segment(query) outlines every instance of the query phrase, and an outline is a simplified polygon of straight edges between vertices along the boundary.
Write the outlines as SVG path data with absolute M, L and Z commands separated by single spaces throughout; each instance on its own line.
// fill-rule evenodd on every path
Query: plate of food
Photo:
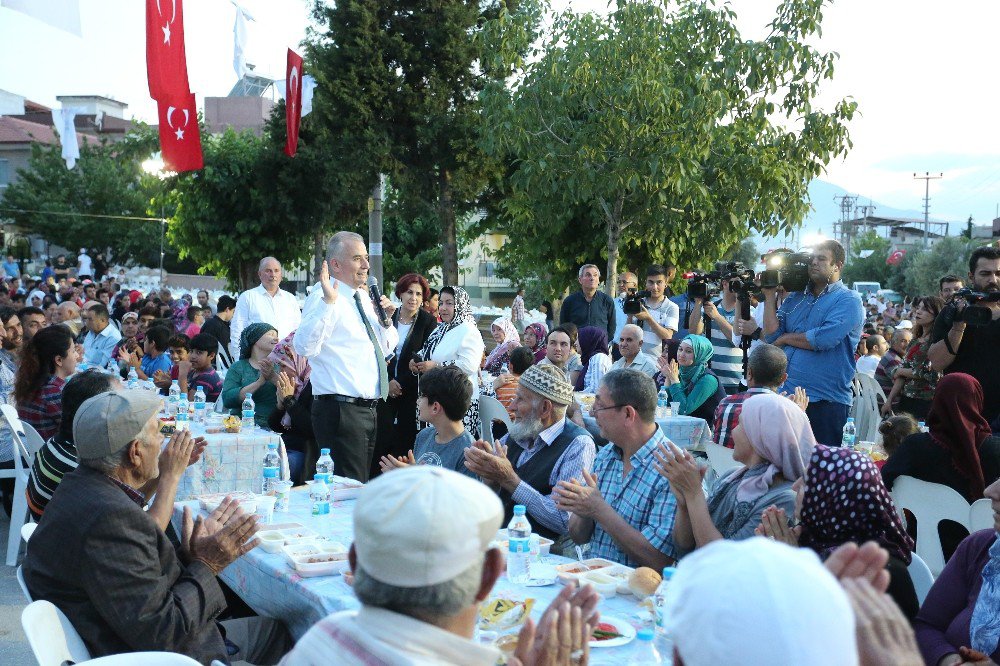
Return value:
M 636 630 L 629 622 L 621 618 L 606 616 L 602 616 L 600 621 L 594 629 L 589 644 L 590 648 L 598 648 L 615 647 L 625 645 L 636 638 Z

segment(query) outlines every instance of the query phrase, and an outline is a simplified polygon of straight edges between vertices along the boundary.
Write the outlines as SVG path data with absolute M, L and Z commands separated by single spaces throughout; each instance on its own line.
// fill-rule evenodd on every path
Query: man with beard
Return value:
M 508 433 L 495 448 L 481 440 L 465 451 L 465 467 L 498 492 L 504 507 L 506 521 L 510 520 L 515 505 L 524 505 L 535 532 L 556 541 L 568 533 L 569 514 L 555 506 L 552 491 L 558 482 L 583 478 L 583 473 L 591 470 L 596 454 L 595 442 L 586 430 L 566 419 L 566 408 L 573 400 L 573 389 L 557 367 L 536 365 L 528 368 L 520 377 L 510 409 L 516 415 Z
M 40 329 L 44 328 L 49 324 L 46 320 L 44 311 L 37 307 L 28 306 L 18 311 L 18 315 L 22 328 L 22 342 L 27 343 Z
M 954 298 L 937 316 L 931 338 L 934 342 L 929 349 L 928 356 L 933 368 L 946 374 L 957 372 L 966 373 L 976 378 L 981 383 L 984 399 L 984 417 L 991 423 L 1000 416 L 1000 373 L 997 369 L 1000 362 L 1000 301 L 980 301 L 974 305 L 990 309 L 992 316 L 989 324 L 968 326 L 959 315 L 970 305 L 965 298 Z M 1000 292 L 1000 248 L 985 246 L 972 251 L 969 262 L 970 288 L 976 291 L 994 295 Z

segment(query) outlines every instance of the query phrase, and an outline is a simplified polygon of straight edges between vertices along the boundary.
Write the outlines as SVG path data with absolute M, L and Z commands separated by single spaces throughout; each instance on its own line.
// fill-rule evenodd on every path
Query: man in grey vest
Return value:
M 557 367 L 532 365 L 520 376 L 510 409 L 516 416 L 509 432 L 494 448 L 482 440 L 465 451 L 465 466 L 499 493 L 505 512 L 504 525 L 512 517 L 514 504 L 524 504 L 534 532 L 556 541 L 568 533 L 568 513 L 557 508 L 551 495 L 553 487 L 561 480 L 583 479 L 583 471 L 590 471 L 596 455 L 595 443 L 589 432 L 566 419 L 566 409 L 574 398 L 573 389 Z

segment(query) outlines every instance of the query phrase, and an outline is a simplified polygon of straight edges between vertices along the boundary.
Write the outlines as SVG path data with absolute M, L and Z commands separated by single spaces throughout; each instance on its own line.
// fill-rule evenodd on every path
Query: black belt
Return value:
M 369 408 L 375 408 L 381 399 L 367 399 L 337 394 L 314 395 L 314 400 L 319 402 L 331 400 L 344 403 L 353 404 Z

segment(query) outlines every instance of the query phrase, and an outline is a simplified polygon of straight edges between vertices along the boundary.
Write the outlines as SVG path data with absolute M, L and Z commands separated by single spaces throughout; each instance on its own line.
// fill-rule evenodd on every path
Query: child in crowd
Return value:
M 184 334 L 173 334 L 168 341 L 171 360 L 173 364 L 169 372 L 157 373 L 154 377 L 154 384 L 162 391 L 168 391 L 173 381 L 177 380 L 180 384 L 182 376 L 186 377 L 186 373 L 190 366 L 187 362 L 190 351 L 190 338 Z M 181 370 L 181 364 L 185 364 L 183 374 Z
M 154 326 L 147 331 L 143 344 L 144 354 L 141 360 L 136 352 L 129 352 L 126 348 L 121 349 L 119 358 L 136 370 L 139 379 L 143 381 L 154 377 L 157 372 L 169 373 L 172 366 L 171 359 L 167 353 L 171 332 L 166 328 Z
M 417 401 L 419 419 L 431 425 L 417 434 L 414 449 L 409 452 L 407 457 L 383 456 L 380 462 L 382 472 L 417 464 L 426 464 L 440 466 L 476 478 L 464 465 L 464 451 L 474 443 L 474 439 L 464 426 L 463 419 L 471 404 L 472 386 L 464 372 L 456 366 L 439 366 L 422 375 L 419 385 L 420 395 Z
M 203 308 L 193 305 L 188 308 L 186 315 L 189 322 L 188 327 L 184 330 L 184 334 L 190 339 L 199 334 L 204 323 L 205 317 Z
M 215 362 L 219 343 L 214 337 L 208 334 L 199 334 L 190 340 L 190 351 L 187 361 L 178 364 L 190 366 L 188 372 L 181 375 L 180 383 L 182 390 L 186 390 L 190 401 L 193 401 L 195 392 L 200 386 L 205 393 L 208 402 L 215 402 L 221 393 L 223 382 L 215 370 Z
M 903 414 L 890 417 L 883 420 L 879 425 L 879 432 L 882 436 L 882 442 L 883 448 L 887 456 L 891 457 L 902 442 L 908 436 L 917 432 L 918 428 L 918 424 L 913 417 L 907 414 Z

